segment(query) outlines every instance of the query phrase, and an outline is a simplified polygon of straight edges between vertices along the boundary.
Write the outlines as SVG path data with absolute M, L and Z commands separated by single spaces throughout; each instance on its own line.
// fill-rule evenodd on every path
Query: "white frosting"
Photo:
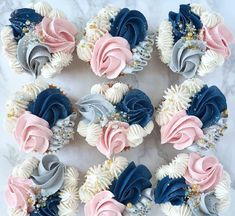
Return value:
M 120 10 L 121 9 L 113 5 L 107 5 L 107 6 L 103 8 L 99 11 L 98 16 L 104 18 L 105 20 L 109 20 L 114 19 Z
M 51 63 L 52 62 L 50 62 L 46 63 L 42 68 L 41 71 L 41 75 L 45 78 L 51 78 L 55 76 L 57 74 L 61 72 L 62 68 L 58 68 L 53 66 Z
M 160 23 L 158 35 L 156 38 L 156 45 L 160 52 L 160 57 L 162 62 L 167 63 L 169 63 L 171 59 L 172 50 L 174 43 L 174 39 L 172 34 L 172 30 L 173 30 L 171 22 L 167 21 L 169 20 L 164 20 L 164 21 Z
M 95 188 L 92 188 L 85 183 L 85 184 L 82 185 L 79 190 L 79 197 L 81 201 L 81 202 L 85 203 L 92 199 L 95 195 L 96 193 Z
M 63 202 L 63 204 L 71 206 L 76 206 L 77 203 L 79 199 L 79 191 L 77 186 L 72 186 L 74 187 L 67 187 L 66 189 L 66 187 L 60 190 L 59 195 L 61 199 L 61 202 Z
M 61 68 L 66 67 L 72 62 L 73 56 L 71 53 L 61 52 L 57 52 L 53 54 L 51 60 L 51 65 L 57 68 Z
M 122 92 L 123 96 L 124 95 L 129 91 L 129 86 L 128 85 L 123 83 L 118 82 L 114 84 L 113 84 L 112 88 L 117 89 L 117 90 Z
M 82 137 L 86 137 L 87 133 L 88 123 L 85 121 L 83 120 L 79 122 L 77 127 L 77 131 Z
M 196 78 L 193 78 L 185 80 L 181 85 L 183 89 L 184 87 L 185 91 L 187 91 L 189 94 L 191 98 L 193 96 L 200 91 L 205 84 L 204 83 L 201 79 Z
M 200 4 L 194 3 L 189 5 L 192 7 L 191 8 L 191 11 L 200 16 L 201 16 L 202 13 L 207 11 L 204 9 L 206 8 L 202 8 L 204 7 Z
M 35 11 L 43 16 L 49 16 L 49 14 L 52 9 L 50 5 L 46 2 L 37 2 L 33 7 Z
M 131 147 L 136 147 L 142 143 L 143 141 L 143 136 L 144 138 L 147 134 L 143 127 L 139 126 L 141 125 L 135 124 L 133 124 L 129 126 L 127 134 L 128 144 Z
M 87 143 L 91 145 L 92 146 L 96 146 L 97 142 L 101 142 L 100 141 L 103 131 L 102 127 L 98 124 L 91 123 L 93 124 L 89 124 L 87 128 L 86 139 Z
M 59 206 L 58 207 L 59 210 L 58 213 L 59 216 L 73 216 L 77 213 L 78 209 L 79 202 L 77 200 L 77 203 L 72 205 L 71 204 L 67 204 L 63 202 L 60 202 Z
M 171 215 L 178 216 L 192 216 L 192 213 L 188 205 L 184 205 L 176 206 L 171 205 L 170 202 L 166 202 L 168 203 L 160 204 L 160 207 L 164 214 L 168 216 L 173 216 Z
M 76 168 L 72 167 L 67 167 L 65 173 L 64 183 L 64 187 L 67 188 L 78 187 L 79 174 Z
M 214 12 L 209 11 L 205 11 L 201 14 L 200 18 L 204 26 L 205 25 L 207 27 L 212 28 L 219 24 L 219 23 L 223 22 L 223 18 L 218 14 Z
M 207 74 L 212 72 L 219 66 L 223 65 L 224 61 L 224 57 L 220 54 L 212 50 L 207 50 L 203 56 L 202 56 L 200 65 L 199 66 L 198 71 L 198 75 L 203 76 L 207 75 Z
M 17 208 L 18 209 L 8 209 L 9 216 L 29 216 L 29 214 L 21 209 Z
M 116 88 L 112 87 L 108 89 L 105 94 L 106 99 L 113 104 L 117 104 L 118 103 L 121 101 L 123 97 L 123 93 L 119 90 Z
M 63 19 L 67 19 L 65 14 L 60 10 L 56 9 L 52 9 L 49 14 L 48 17 L 52 19 L 56 19 L 54 18 L 59 19 L 57 18 Z
M 94 48 L 94 43 L 92 43 L 83 38 L 77 45 L 77 54 L 80 59 L 86 62 L 89 62 L 91 60 L 93 48 Z
M 91 94 L 98 94 L 105 95 L 108 89 L 109 89 L 109 85 L 105 84 L 96 84 L 92 86 L 91 89 Z

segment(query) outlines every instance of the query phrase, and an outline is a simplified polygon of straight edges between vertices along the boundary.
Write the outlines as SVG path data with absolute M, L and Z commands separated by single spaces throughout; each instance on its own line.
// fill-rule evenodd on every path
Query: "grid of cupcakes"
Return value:
M 89 168 L 85 177 L 85 181 L 79 190 L 79 194 L 80 200 L 85 204 L 84 211 L 86 216 L 103 215 L 132 216 L 143 216 L 148 215 L 152 205 L 152 192 L 150 180 L 152 176 L 147 167 L 143 165 L 136 165 L 133 161 L 129 163 L 127 159 L 120 156 L 107 160 L 102 164 Z
M 87 143 L 92 146 L 96 146 L 99 151 L 108 158 L 127 149 L 136 147 L 143 143 L 143 139 L 152 132 L 154 125 L 152 120 L 154 111 L 154 108 L 149 98 L 145 93 L 138 89 L 133 89 L 125 83 L 115 82 L 112 83 L 96 84 L 91 88 L 91 94 L 84 96 L 76 103 L 78 111 L 82 116 L 77 128 L 78 133 L 86 139 Z
M 136 10 L 130 10 L 127 8 L 118 8 L 114 6 L 108 5 L 101 10 L 98 15 L 90 19 L 85 28 L 84 36 L 78 44 L 77 47 L 77 53 L 79 58 L 84 61 L 90 63 L 92 71 L 99 77 L 104 76 L 109 79 L 113 79 L 122 74 L 128 74 L 140 71 L 147 65 L 147 61 L 151 58 L 151 53 L 153 49 L 154 39 L 154 35 L 148 32 L 148 24 L 144 15 L 140 12 Z
M 161 144 L 169 143 L 173 144 L 174 148 L 178 150 L 181 150 L 186 148 L 192 151 L 203 152 L 206 150 L 215 150 L 217 144 L 227 127 L 227 123 L 228 115 L 226 99 L 223 93 L 215 86 L 208 87 L 203 81 L 197 78 L 193 78 L 185 81 L 181 84 L 172 86 L 166 90 L 162 102 L 156 110 L 155 120 L 161 128 L 160 130 L 161 134 Z
M 79 191 L 78 182 L 79 172 L 73 167 L 67 166 L 60 161 L 57 156 L 50 154 L 52 155 L 45 155 L 40 161 L 34 157 L 29 158 L 14 168 L 11 175 L 8 180 L 5 192 L 5 197 L 8 207 L 10 216 L 50 216 L 73 216 L 77 212 L 79 203 Z
M 178 13 L 170 11 L 168 15 L 168 19 L 161 22 L 158 30 L 158 34 L 156 38 L 156 45 L 160 52 L 160 57 L 163 63 L 167 64 L 173 72 L 180 74 L 187 78 L 191 78 L 196 75 L 203 76 L 214 71 L 219 66 L 223 65 L 225 59 L 230 56 L 230 50 L 229 46 L 233 41 L 233 36 L 229 29 L 225 25 L 223 19 L 220 15 L 213 11 L 208 10 L 204 8 L 199 4 L 184 4 L 180 5 Z
M 20 8 L 13 11 L 10 16 L 10 25 L 7 25 L 2 29 L 1 34 L 2 46 L 10 65 L 13 70 L 19 73 L 25 72 L 35 77 L 41 75 L 46 78 L 52 77 L 59 73 L 67 66 L 71 63 L 73 57 L 72 54 L 76 45 L 75 38 L 77 34 L 77 30 L 76 26 L 69 22 L 63 12 L 52 8 L 47 2 L 39 2 L 35 4 L 31 4 L 28 8 Z
M 8 101 L 7 106 L 6 126 L 9 131 L 14 134 L 15 139 L 20 146 L 20 150 L 24 152 L 53 153 L 62 148 L 72 140 L 74 135 L 75 121 L 77 116 L 76 112 L 67 96 L 58 88 L 49 84 L 44 81 L 38 79 L 33 82 L 24 85 L 21 90 L 15 93 L 12 99 Z
M 231 199 L 230 195 L 231 191 L 230 187 L 231 181 L 229 174 L 223 169 L 223 167 L 217 158 L 213 156 L 205 156 L 203 157 L 196 153 L 186 154 L 183 153 L 176 156 L 168 165 L 164 165 L 156 171 L 157 184 L 154 190 L 154 201 L 158 204 L 165 215 L 170 216 L 189 216 L 193 215 L 198 216 L 206 215 L 210 216 L 215 215 L 223 215 L 230 205 Z

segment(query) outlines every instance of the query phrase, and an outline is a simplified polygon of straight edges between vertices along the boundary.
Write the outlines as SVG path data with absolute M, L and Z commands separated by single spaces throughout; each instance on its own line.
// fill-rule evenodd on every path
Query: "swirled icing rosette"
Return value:
M 227 121 L 228 115 L 226 99 L 224 95 L 218 87 L 205 85 L 201 79 L 193 78 L 185 81 L 181 84 L 172 86 L 166 90 L 161 103 L 156 110 L 155 120 L 161 128 L 161 144 L 169 143 L 173 144 L 174 148 L 180 150 L 187 148 L 193 151 L 203 151 L 209 149 L 215 149 L 217 143 L 227 127 Z
M 27 159 L 13 169 L 12 173 L 8 180 L 5 192 L 5 199 L 7 203 L 9 211 L 9 215 L 14 216 L 24 215 L 25 216 L 50 216 L 72 216 L 76 214 L 78 210 L 79 201 L 78 172 L 74 167 L 66 166 L 55 155 L 52 154 L 43 156 L 41 160 L 33 157 Z
M 156 45 L 159 50 L 162 62 L 168 65 L 173 72 L 183 75 L 186 78 L 191 78 L 196 75 L 203 76 L 214 71 L 219 66 L 223 65 L 225 59 L 229 57 L 231 52 L 229 45 L 234 41 L 233 36 L 229 29 L 225 26 L 222 16 L 215 12 L 205 9 L 199 4 L 183 4 L 179 6 L 179 12 L 170 11 L 168 15 L 168 19 L 161 22 L 158 30 L 158 34 L 156 37 Z
M 52 8 L 47 2 L 40 2 L 30 5 L 30 8 L 20 8 L 13 11 L 10 16 L 10 25 L 3 27 L 1 34 L 2 46 L 11 67 L 15 72 L 22 73 L 24 72 L 36 77 L 41 75 L 46 78 L 49 78 L 54 76 L 62 71 L 64 67 L 68 66 L 71 62 L 73 57 L 72 54 L 75 48 L 76 43 L 77 27 L 68 21 L 63 12 Z
M 117 156 L 107 160 L 102 164 L 89 168 L 86 174 L 84 183 L 79 190 L 79 196 L 81 201 L 85 204 L 84 211 L 86 216 L 99 216 L 103 215 L 124 216 L 134 216 L 139 215 L 146 216 L 151 209 L 152 203 L 152 192 L 150 180 L 152 176 L 147 167 L 143 165 L 137 165 L 133 162 L 129 163 L 127 159 L 121 156 Z
M 219 161 L 215 156 L 202 156 L 196 153 L 191 153 L 189 154 L 183 153 L 177 155 L 168 165 L 164 165 L 157 170 L 156 175 L 157 183 L 154 192 L 154 202 L 159 205 L 162 211 L 168 216 L 199 216 L 206 215 L 211 216 L 220 215 L 224 215 L 225 210 L 230 206 L 231 199 L 230 194 L 230 186 L 231 182 L 229 174 L 223 169 L 223 167 Z
M 61 90 L 54 86 L 50 85 L 41 79 L 38 79 L 33 82 L 24 85 L 20 91 L 16 92 L 13 96 L 7 103 L 7 107 L 6 126 L 9 131 L 14 134 L 15 139 L 20 148 L 21 151 L 26 152 L 51 153 L 60 149 L 70 142 L 74 135 L 75 119 L 76 121 L 77 114 L 69 99 Z
M 79 99 L 77 103 L 76 103 L 78 111 L 81 115 L 81 119 L 78 125 L 77 131 L 81 136 L 85 137 L 86 141 L 92 146 L 96 146 L 98 150 L 108 158 L 115 154 L 116 154 L 131 147 L 136 147 L 142 143 L 144 137 L 152 132 L 154 125 L 152 119 L 154 108 L 149 98 L 145 93 L 138 89 L 133 89 L 126 84 L 118 82 L 117 83 L 101 84 L 95 84 L 91 89 L 91 93 Z
M 151 57 L 152 48 L 154 43 L 154 35 L 148 32 L 148 24 L 146 18 L 140 11 L 134 10 L 130 10 L 127 8 L 118 8 L 109 4 L 101 10 L 98 15 L 90 19 L 86 25 L 84 35 L 83 37 L 77 45 L 77 53 L 79 58 L 84 61 L 90 63 L 92 71 L 99 77 L 104 76 L 109 79 L 113 79 L 117 77 L 121 74 L 128 74 L 140 71 L 147 65 L 147 62 Z

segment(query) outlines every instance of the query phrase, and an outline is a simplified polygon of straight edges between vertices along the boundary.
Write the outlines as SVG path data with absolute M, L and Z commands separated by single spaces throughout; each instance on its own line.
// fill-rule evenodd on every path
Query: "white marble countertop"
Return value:
M 161 20 L 167 16 L 169 10 L 178 10 L 178 5 L 182 3 L 187 3 L 192 1 L 168 0 L 121 0 L 117 1 L 105 0 L 46 0 L 52 5 L 64 11 L 67 16 L 78 26 L 81 34 L 84 26 L 89 17 L 96 14 L 98 10 L 109 3 L 116 4 L 121 7 L 127 7 L 139 10 L 145 14 L 148 20 L 151 32 L 155 30 Z M 19 75 L 14 73 L 9 67 L 5 58 L 1 56 L 0 61 L 0 118 L 1 122 L 0 127 L 0 199 L 0 205 L 1 215 L 6 216 L 6 204 L 4 203 L 3 194 L 8 175 L 11 173 L 12 167 L 22 160 L 26 155 L 19 153 L 18 148 L 12 136 L 5 132 L 3 127 L 5 115 L 5 109 L 4 105 L 11 93 L 15 92 L 23 84 L 33 79 L 27 75 Z M 235 44 L 232 45 L 232 57 L 221 67 L 215 72 L 203 78 L 209 85 L 214 84 L 221 88 L 227 98 L 230 116 L 229 127 L 217 148 L 216 154 L 224 164 L 224 168 L 229 171 L 232 177 L 233 189 L 232 195 L 233 199 L 232 203 L 235 203 L 235 170 L 234 166 L 235 162 L 235 92 Z M 128 78 L 133 82 L 150 96 L 154 105 L 158 105 L 164 91 L 169 85 L 178 81 L 178 77 L 169 72 L 169 68 L 159 61 L 157 50 L 155 48 L 152 58 L 147 67 L 135 77 Z M 104 81 L 93 75 L 88 65 L 78 60 L 75 55 L 73 63 L 54 79 L 48 81 L 59 86 L 75 101 L 83 95 L 89 92 L 90 88 L 94 83 Z M 133 160 L 137 163 L 142 163 L 148 166 L 153 174 L 160 165 L 169 161 L 177 152 L 172 149 L 169 145 L 160 146 L 159 128 L 156 125 L 153 133 L 145 139 L 145 144 L 128 152 L 123 153 L 129 160 Z M 74 142 L 59 152 L 60 159 L 70 165 L 76 166 L 79 169 L 82 183 L 83 176 L 88 167 L 101 162 L 105 159 L 96 149 L 89 146 L 85 143 L 82 137 L 77 134 Z M 206 6 L 217 11 L 223 15 L 225 19 L 225 23 L 231 28 L 235 36 L 235 27 L 234 23 L 235 17 L 234 9 L 235 5 L 235 1 L 231 0 L 202 0 L 192 2 L 199 2 Z M 0 22 L 1 26 L 8 24 L 7 20 L 11 11 L 26 5 L 31 2 L 27 0 L 0 0 Z M 162 215 L 157 206 L 154 206 L 150 216 Z M 232 205 L 226 215 L 228 216 L 235 215 L 235 205 Z M 83 216 L 83 207 L 81 206 L 78 215 Z

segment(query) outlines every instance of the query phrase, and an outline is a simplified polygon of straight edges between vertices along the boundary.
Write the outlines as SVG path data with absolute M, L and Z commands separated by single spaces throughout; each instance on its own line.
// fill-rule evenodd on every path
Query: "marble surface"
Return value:
M 121 7 L 127 7 L 140 10 L 145 14 L 148 20 L 151 31 L 155 31 L 161 20 L 167 16 L 169 10 L 178 10 L 179 3 L 187 3 L 187 1 L 172 0 L 122 0 L 118 1 L 98 0 L 60 0 L 47 0 L 50 4 L 63 10 L 71 20 L 78 26 L 81 35 L 82 29 L 90 16 L 94 15 L 104 6 L 108 3 L 116 4 Z M 9 67 L 1 52 L 0 65 L 0 134 L 0 205 L 1 215 L 7 215 L 6 208 L 3 197 L 4 189 L 7 180 L 7 176 L 11 173 L 12 167 L 24 159 L 27 156 L 18 152 L 18 147 L 11 135 L 4 131 L 5 106 L 4 105 L 11 94 L 21 87 L 21 85 L 33 79 L 27 75 L 19 75 L 14 73 Z M 228 101 L 230 118 L 229 123 L 229 128 L 219 144 L 215 153 L 223 163 L 225 169 L 229 171 L 232 177 L 233 190 L 232 195 L 234 204 L 235 200 L 235 170 L 234 166 L 235 162 L 235 99 L 235 44 L 232 44 L 232 50 L 233 54 L 229 60 L 215 72 L 203 78 L 209 85 L 214 84 L 220 87 L 226 96 Z M 144 71 L 136 75 L 124 79 L 143 90 L 150 96 L 154 105 L 157 106 L 163 94 L 163 91 L 171 84 L 179 82 L 179 78 L 171 73 L 167 67 L 159 61 L 157 49 L 154 49 L 152 59 Z M 103 82 L 104 80 L 96 77 L 92 74 L 88 64 L 82 63 L 75 55 L 73 63 L 58 76 L 52 80 L 48 81 L 61 87 L 74 102 L 84 94 L 88 93 L 91 86 L 97 82 Z M 177 152 L 172 149 L 169 145 L 160 146 L 159 128 L 156 125 L 153 133 L 145 139 L 145 144 L 128 152 L 123 153 L 129 160 L 133 160 L 137 163 L 142 163 L 148 166 L 153 173 L 155 172 L 157 167 L 169 161 Z M 91 166 L 101 162 L 105 159 L 95 148 L 88 146 L 80 136 L 76 135 L 74 142 L 59 152 L 60 159 L 70 165 L 76 166 L 80 172 L 80 183 L 82 182 L 85 171 Z M 204 0 L 192 2 L 199 2 L 206 6 L 219 12 L 224 16 L 225 22 L 232 30 L 235 36 L 235 27 L 234 23 L 235 17 L 234 11 L 235 3 L 233 0 Z M 26 5 L 31 1 L 23 0 L 0 0 L 0 25 L 2 26 L 8 23 L 7 20 L 11 11 Z M 150 215 L 162 215 L 159 209 L 155 206 Z M 235 215 L 235 205 L 233 205 L 225 215 Z M 83 216 L 83 207 L 81 206 L 78 215 Z

